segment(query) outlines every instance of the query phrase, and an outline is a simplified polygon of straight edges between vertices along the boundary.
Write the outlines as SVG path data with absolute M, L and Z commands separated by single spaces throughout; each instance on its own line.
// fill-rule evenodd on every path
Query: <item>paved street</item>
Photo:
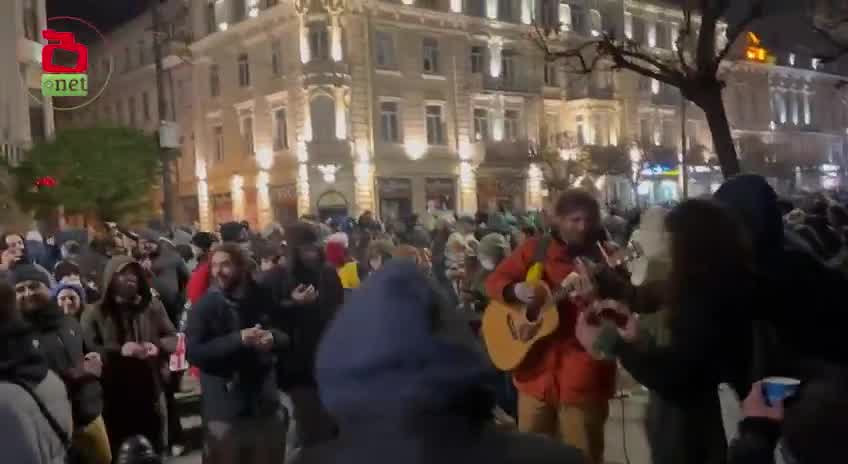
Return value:
M 650 464 L 650 457 L 648 447 L 643 428 L 644 413 L 647 402 L 647 394 L 639 390 L 632 397 L 621 400 L 613 400 L 610 404 L 610 418 L 606 427 L 606 464 L 627 464 L 625 457 L 625 445 L 630 464 Z M 167 464 L 200 464 L 201 458 L 199 451 L 193 451 L 187 455 L 169 460 Z M 200 422 L 198 416 L 192 416 L 183 419 L 183 424 L 188 430 L 197 432 Z M 624 414 L 622 420 L 622 410 Z

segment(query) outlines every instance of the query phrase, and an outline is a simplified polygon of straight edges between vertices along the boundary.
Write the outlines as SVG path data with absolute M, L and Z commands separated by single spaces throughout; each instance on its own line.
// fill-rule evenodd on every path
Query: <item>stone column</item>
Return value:
M 331 45 L 331 56 L 334 61 L 338 62 L 343 60 L 342 35 L 342 29 L 340 23 L 340 18 L 338 14 L 330 14 L 330 21 Z
M 336 138 L 340 140 L 346 140 L 348 136 L 347 131 L 348 126 L 347 121 L 347 113 L 345 103 L 345 89 L 341 87 L 334 87 L 333 91 L 334 95 L 333 94 L 335 105 L 335 130 Z

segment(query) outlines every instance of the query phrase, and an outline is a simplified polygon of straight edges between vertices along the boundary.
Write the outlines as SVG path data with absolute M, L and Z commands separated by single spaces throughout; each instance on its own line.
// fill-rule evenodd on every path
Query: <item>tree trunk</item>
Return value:
M 704 86 L 697 90 L 693 100 L 705 113 L 711 134 L 715 151 L 724 177 L 728 178 L 740 172 L 740 166 L 722 97 L 720 85 Z

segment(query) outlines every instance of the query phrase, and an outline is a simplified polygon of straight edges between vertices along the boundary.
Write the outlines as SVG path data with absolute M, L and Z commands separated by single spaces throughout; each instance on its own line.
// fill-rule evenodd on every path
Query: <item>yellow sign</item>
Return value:
M 763 63 L 771 61 L 768 51 L 760 46 L 761 42 L 760 38 L 753 32 L 748 32 L 747 35 L 748 43 L 745 54 L 746 58 L 750 61 L 754 61 Z

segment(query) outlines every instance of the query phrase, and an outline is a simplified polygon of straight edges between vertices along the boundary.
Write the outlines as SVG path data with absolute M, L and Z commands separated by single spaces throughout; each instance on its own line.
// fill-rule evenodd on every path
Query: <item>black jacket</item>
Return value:
M 773 420 L 762 418 L 747 418 L 739 423 L 739 434 L 731 444 L 728 455 L 728 464 L 775 464 L 775 448 L 781 435 L 781 424 Z
M 99 416 L 103 408 L 103 393 L 99 380 L 82 368 L 85 354 L 94 350 L 84 338 L 80 323 L 73 317 L 64 314 L 56 307 L 52 305 L 25 316 L 28 322 L 34 327 L 38 350 L 43 354 L 50 369 L 57 373 L 65 383 L 71 403 L 75 428 L 84 427 Z
M 659 429 L 649 430 L 650 435 L 662 437 L 660 444 L 663 449 L 653 449 L 655 464 L 682 462 L 691 464 L 723 463 L 726 455 L 726 440 L 723 428 L 718 389 L 720 383 L 729 383 L 740 397 L 744 397 L 750 389 L 753 346 L 753 326 L 747 314 L 750 304 L 744 284 L 735 289 L 729 284 L 722 292 L 690 292 L 676 306 L 669 322 L 670 342 L 667 346 L 641 346 L 618 339 L 612 351 L 635 380 L 649 388 L 663 405 L 661 418 L 657 416 L 653 422 Z
M 276 307 L 268 291 L 249 281 L 238 293 L 244 296 L 237 297 L 223 293 L 219 288 L 210 289 L 192 309 L 189 314 L 186 330 L 187 360 L 201 370 L 201 383 L 203 394 L 203 415 L 206 420 L 230 421 L 235 419 L 273 414 L 279 406 L 275 377 L 276 352 L 284 349 L 288 342 L 288 337 L 281 331 L 271 328 L 271 316 Z M 263 353 L 243 345 L 239 331 L 258 325 L 273 331 L 275 344 L 273 352 Z
M 273 325 L 291 336 L 291 348 L 281 356 L 277 374 L 279 387 L 285 390 L 297 386 L 315 386 L 314 370 L 315 356 L 322 334 L 344 300 L 344 292 L 336 270 L 328 266 L 324 267 L 315 275 L 304 271 L 291 259 L 288 267 L 273 270 L 264 276 L 262 285 L 269 290 L 278 309 L 273 314 Z M 295 303 L 291 297 L 293 290 L 300 284 L 313 285 L 319 294 L 316 303 L 304 305 Z

